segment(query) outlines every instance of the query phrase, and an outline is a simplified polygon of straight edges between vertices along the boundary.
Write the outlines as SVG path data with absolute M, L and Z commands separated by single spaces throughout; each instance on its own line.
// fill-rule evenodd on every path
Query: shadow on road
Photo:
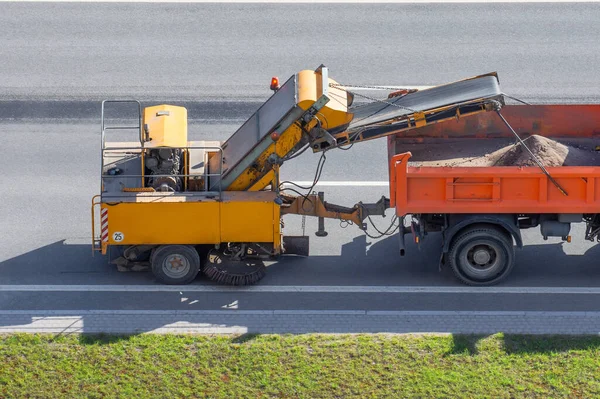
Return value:
M 438 265 L 441 240 L 439 236 L 434 235 L 423 243 L 420 250 L 414 243 L 407 243 L 407 256 L 401 257 L 399 253 L 398 239 L 396 235 L 376 241 L 362 235 L 343 245 L 339 256 L 325 255 L 316 254 L 306 258 L 298 257 L 289 257 L 269 268 L 269 272 L 264 281 L 269 284 L 322 285 L 438 285 L 455 284 L 451 274 L 446 271 L 439 272 Z
M 433 235 L 423 243 L 420 251 L 412 242 L 407 244 L 407 256 L 399 257 L 396 236 L 373 242 L 361 236 L 343 245 L 340 256 L 315 255 L 308 258 L 286 258 L 270 266 L 268 275 L 260 285 L 395 285 L 436 286 L 458 285 L 449 269 L 438 271 L 439 249 L 441 245 L 439 236 Z M 4 261 L 0 262 L 1 285 L 20 284 L 41 285 L 154 284 L 151 273 L 118 273 L 103 255 L 92 257 L 90 245 L 66 245 L 62 240 Z M 122 292 L 100 292 L 94 297 L 85 292 L 59 292 L 64 307 L 57 309 L 55 303 L 46 302 L 47 292 L 38 290 L 26 292 L 0 291 L 0 308 L 15 312 L 0 315 L 0 327 L 21 326 L 54 318 L 66 319 L 79 317 L 81 328 L 68 331 L 95 333 L 102 330 L 103 323 L 129 323 L 128 310 L 135 314 L 140 308 L 140 293 Z M 585 286 L 597 286 L 600 272 L 596 264 L 599 248 L 595 245 L 583 255 L 566 255 L 561 244 L 530 245 L 517 252 L 517 264 L 513 274 L 504 285 L 535 286 L 555 285 L 568 287 Z M 183 323 L 182 332 L 188 323 L 201 324 L 207 328 L 236 326 L 246 328 L 248 332 L 261 331 L 262 321 L 258 318 L 236 318 L 236 312 L 224 316 L 222 304 L 238 296 L 234 293 L 215 294 L 204 292 L 187 293 L 183 287 L 181 292 L 142 293 L 152 298 L 152 303 L 167 303 L 154 314 L 144 318 L 136 333 L 150 331 L 172 324 Z M 306 315 L 305 320 L 317 320 L 311 326 L 290 328 L 289 332 L 355 333 L 368 332 L 428 332 L 422 328 L 411 330 L 410 325 L 400 325 L 379 330 L 373 326 L 346 324 L 337 326 L 325 316 L 322 320 Z M 199 313 L 189 306 L 190 301 L 216 302 L 215 296 L 219 296 L 219 306 L 202 308 L 218 310 L 213 314 Z M 457 352 L 475 352 L 476 348 L 470 339 L 462 338 L 455 343 Z M 59 309 L 81 309 L 82 317 Z M 114 317 L 101 314 L 104 308 L 106 314 L 118 310 L 120 314 Z M 195 284 L 213 284 L 199 277 Z M 439 332 L 455 333 L 450 327 Z M 91 308 L 100 313 L 86 315 Z M 323 303 L 323 310 L 329 310 L 328 303 Z M 37 307 L 28 307 L 27 303 L 35 303 Z M 47 310 L 57 310 L 49 316 Z M 238 310 L 245 310 L 242 304 Z
M 63 240 L 42 247 L 4 261 L 0 263 L 0 272 L 4 283 L 14 277 L 20 278 L 16 283 L 23 284 L 21 277 L 29 275 L 34 277 L 38 276 L 38 284 L 50 283 L 41 275 L 71 273 L 108 272 L 108 264 L 106 258 L 99 256 L 93 256 L 91 249 L 91 245 L 69 245 Z
M 407 237 L 405 257 L 399 255 L 397 235 L 374 242 L 362 235 L 343 245 L 340 256 L 326 256 L 316 255 L 305 258 L 289 258 L 273 266 L 264 281 L 273 284 L 283 283 L 321 285 L 390 285 L 435 286 L 461 285 L 454 276 L 450 267 L 446 266 L 439 270 L 439 260 L 442 243 L 440 234 L 431 234 L 422 243 L 420 248 Z M 600 254 L 600 245 L 595 245 L 582 254 L 575 255 L 564 253 L 570 249 L 568 243 L 546 243 L 539 245 L 527 245 L 522 249 L 516 249 L 516 264 L 511 274 L 501 285 L 506 286 L 530 286 L 593 287 L 600 286 L 600 268 L 597 260 Z
M 128 273 L 118 273 L 115 266 L 109 263 L 109 258 L 92 252 L 91 245 L 69 244 L 64 239 L 0 262 L 0 284 L 41 285 L 74 284 L 105 284 L 111 281 L 116 281 L 117 276 L 121 276 L 121 283 L 127 284 L 132 280 Z
M 422 244 L 420 249 L 407 239 L 406 257 L 399 256 L 397 236 L 392 236 L 375 242 L 364 236 L 359 236 L 343 245 L 339 256 L 317 254 L 306 258 L 298 257 L 285 257 L 269 266 L 267 277 L 258 284 L 264 285 L 279 284 L 286 285 L 459 285 L 447 266 L 439 270 L 439 258 L 441 243 L 440 234 L 432 234 Z M 98 284 L 146 284 L 155 282 L 150 273 L 119 273 L 114 265 L 109 264 L 109 256 L 93 255 L 89 245 L 71 245 L 59 241 L 0 262 L 0 284 L 62 285 L 67 284 L 91 285 Z M 600 247 L 594 245 L 582 255 L 567 255 L 563 247 L 573 244 L 551 243 L 540 245 L 527 245 L 521 250 L 516 250 L 516 267 L 503 285 L 534 286 L 598 286 L 599 269 L 597 263 Z M 199 275 L 197 283 L 212 284 Z

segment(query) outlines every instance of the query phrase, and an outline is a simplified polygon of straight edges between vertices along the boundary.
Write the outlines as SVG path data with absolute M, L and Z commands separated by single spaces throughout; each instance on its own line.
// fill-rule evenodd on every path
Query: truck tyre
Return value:
M 513 269 L 515 256 L 512 238 L 509 233 L 495 227 L 487 227 L 479 225 L 460 233 L 453 239 L 448 256 L 453 272 L 459 280 L 468 285 L 481 286 L 490 286 L 498 283 L 507 277 Z
M 172 285 L 180 285 L 187 284 L 193 281 L 197 275 L 200 269 L 200 259 L 198 254 L 194 247 L 186 245 L 165 245 L 157 247 L 152 256 L 151 264 L 152 272 L 160 283 Z

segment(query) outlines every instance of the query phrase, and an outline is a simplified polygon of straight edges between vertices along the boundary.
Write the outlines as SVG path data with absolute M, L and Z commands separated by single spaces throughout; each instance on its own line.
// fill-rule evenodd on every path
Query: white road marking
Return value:
M 317 186 L 345 187 L 389 187 L 389 181 L 320 181 L 315 185 Z M 312 186 L 313 181 L 294 181 L 292 182 L 298 185 L 308 187 Z M 285 186 L 293 186 L 292 184 L 286 183 Z
M 177 286 L 155 285 L 0 285 L 0 292 L 133 292 L 173 292 L 242 293 L 357 293 L 390 294 L 519 294 L 583 294 L 600 295 L 600 287 L 502 287 L 430 286 L 308 286 L 262 285 L 243 287 L 200 285 Z
M 600 0 L 53 0 L 52 3 L 89 3 L 93 2 L 112 3 L 335 3 L 339 4 L 344 3 L 371 3 L 402 4 L 418 4 L 441 3 L 595 3 Z M 21 2 L 48 2 L 48 0 L 18 0 Z M 0 0 L 0 2 L 13 2 L 16 0 Z
M 0 316 L 7 316 L 24 315 L 29 316 L 36 321 L 40 321 L 44 318 L 57 319 L 61 318 L 73 320 L 86 316 L 117 315 L 143 315 L 178 316 L 193 315 L 206 316 L 213 315 L 217 316 L 230 315 L 297 315 L 333 315 L 356 316 L 364 315 L 379 316 L 448 316 L 452 315 L 487 316 L 546 316 L 550 317 L 575 316 L 600 317 L 600 311 L 469 311 L 454 310 L 444 311 L 406 311 L 402 310 L 396 311 L 364 310 L 239 310 L 235 309 L 227 310 L 119 310 L 0 310 Z

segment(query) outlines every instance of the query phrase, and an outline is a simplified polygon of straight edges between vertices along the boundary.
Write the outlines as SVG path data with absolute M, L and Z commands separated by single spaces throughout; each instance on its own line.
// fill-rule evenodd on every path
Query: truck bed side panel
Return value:
M 525 136 L 534 134 L 546 137 L 580 138 L 600 136 L 600 104 L 568 105 L 507 105 L 502 108 L 502 114 L 518 134 Z M 513 137 L 510 132 L 495 112 L 485 112 L 477 115 L 458 119 L 440 124 L 432 124 L 416 129 L 400 132 L 395 135 L 395 140 L 422 141 L 434 139 L 461 138 L 470 138 Z
M 563 195 L 537 167 L 408 167 L 410 153 L 393 156 L 391 164 L 390 188 L 393 192 L 392 196 L 397 215 L 416 214 L 506 213 L 516 214 L 527 213 L 600 213 L 600 167 L 552 167 L 547 169 L 550 174 L 569 195 Z

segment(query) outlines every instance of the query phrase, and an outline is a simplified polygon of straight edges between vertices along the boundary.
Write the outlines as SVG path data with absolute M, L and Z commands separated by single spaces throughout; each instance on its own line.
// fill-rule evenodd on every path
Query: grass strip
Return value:
M 519 397 L 596 397 L 600 395 L 600 337 L 561 337 L 496 335 L 482 336 L 339 335 L 266 335 L 220 336 L 164 335 L 102 336 L 74 335 L 64 336 L 16 334 L 0 336 L 0 397 L 7 398 L 115 398 L 119 397 L 162 398 L 185 397 L 220 398 L 323 398 L 468 397 L 510 398 Z

